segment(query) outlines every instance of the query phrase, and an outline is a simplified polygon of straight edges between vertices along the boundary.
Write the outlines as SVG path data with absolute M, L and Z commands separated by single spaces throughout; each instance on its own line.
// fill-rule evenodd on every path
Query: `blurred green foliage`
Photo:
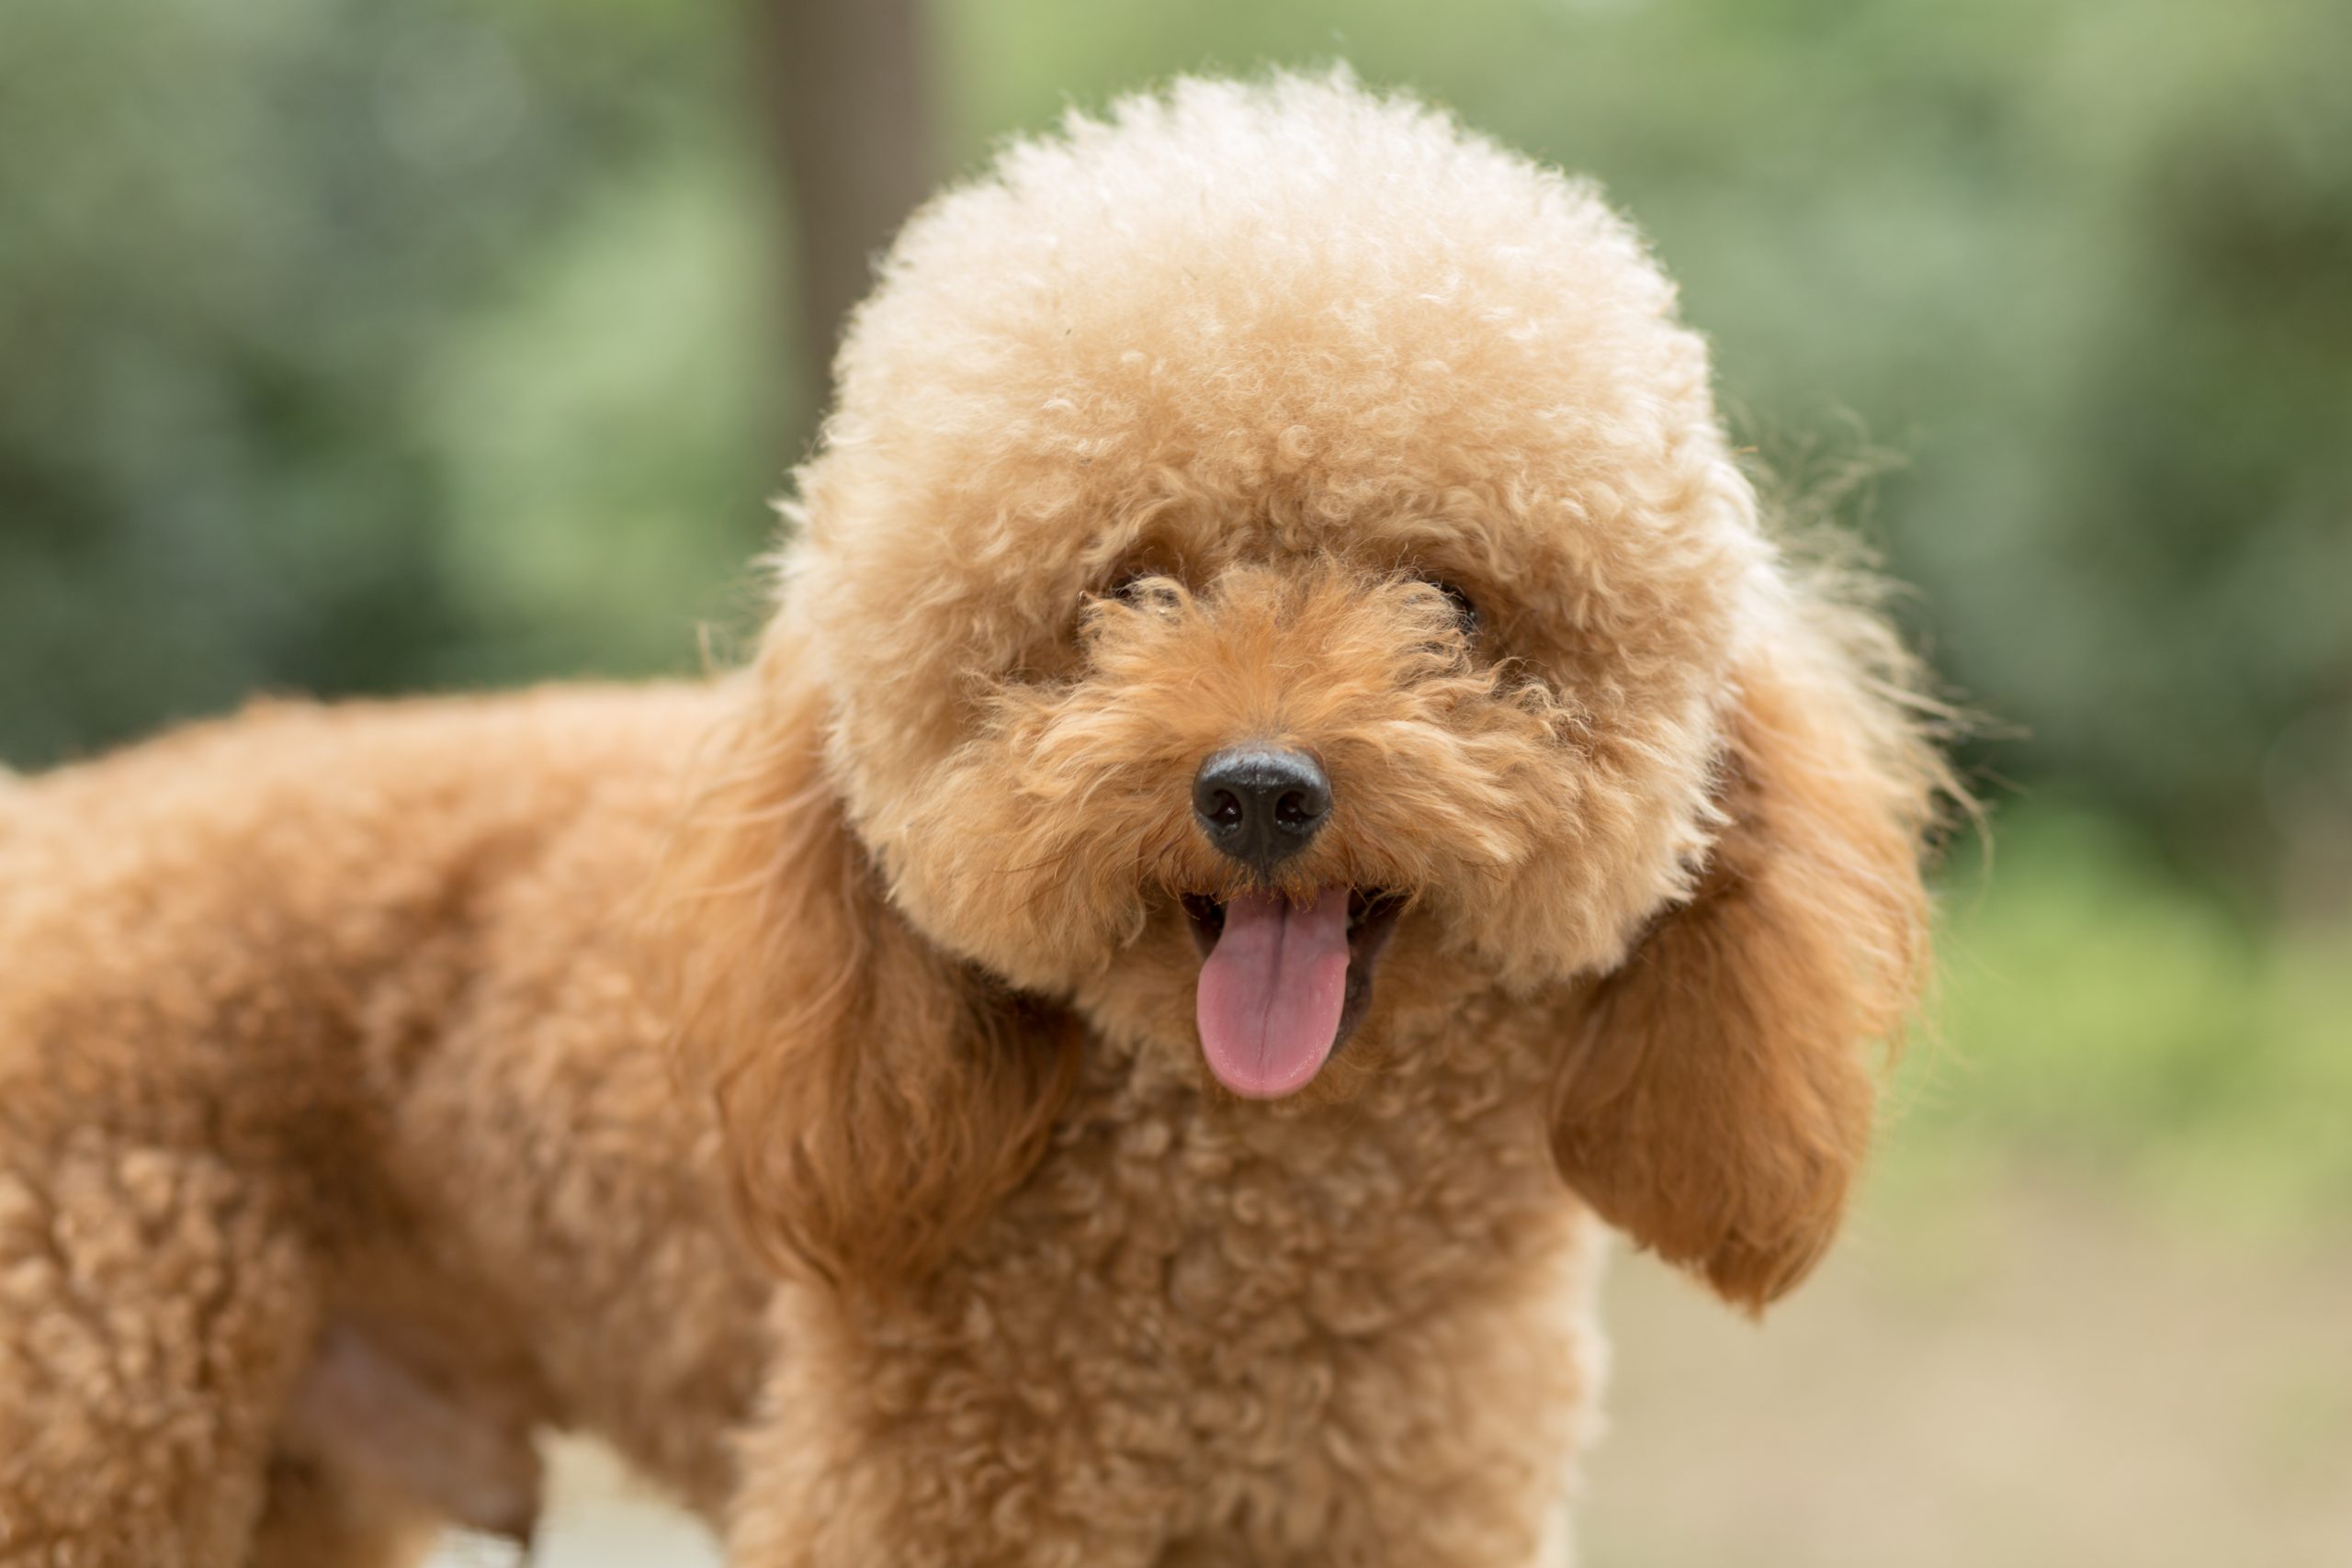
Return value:
M 1735 422 L 1798 491 L 1900 455 L 1849 507 L 1917 592 L 1901 607 L 1957 692 L 2007 731 L 1974 755 L 1993 795 L 2061 803 L 2018 813 L 1989 895 L 1958 899 L 1947 1048 L 1914 1056 L 1922 1136 L 1985 1123 L 2086 1149 L 2165 1147 L 2305 1193 L 2348 1194 L 2343 928 L 2352 874 L 2352 7 L 2337 0 L 941 0 L 933 16 L 946 168 L 971 170 L 995 138 L 1176 70 L 1351 60 L 1368 81 L 1411 85 L 1536 155 L 1595 175 L 1654 236 L 1719 352 Z M 337 694 L 694 666 L 695 620 L 741 621 L 768 509 L 813 412 L 796 403 L 788 205 L 761 155 L 741 11 L 639 0 L 18 0 L 0 22 L 0 759 L 38 766 L 267 687 Z
M 2000 1184 L 1982 1166 L 1995 1160 L 2043 1176 L 2061 1171 L 2094 1187 L 2125 1186 L 2191 1223 L 2226 1221 L 2253 1231 L 2339 1230 L 2352 1205 L 2352 924 L 2248 923 L 2173 872 L 2140 833 L 2109 817 L 2070 808 L 2030 807 L 2008 813 L 1988 876 L 1960 874 L 1948 896 L 1937 1023 L 1909 1046 L 1897 1078 L 1894 1191 L 1982 1192 Z
M 266 688 L 343 693 L 691 663 L 693 616 L 725 605 L 729 574 L 765 535 L 784 356 L 776 199 L 740 131 L 739 52 L 719 15 L 640 0 L 435 0 L 389 6 L 360 1 L 38 0 L 0 8 L 0 758 L 37 765 Z

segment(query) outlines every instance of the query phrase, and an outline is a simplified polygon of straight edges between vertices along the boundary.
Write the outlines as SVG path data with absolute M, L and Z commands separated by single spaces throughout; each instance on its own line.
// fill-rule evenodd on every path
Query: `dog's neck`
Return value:
M 1497 1003 L 1411 1021 L 1350 1045 L 1307 1094 L 1272 1102 L 1246 1102 L 1217 1088 L 1191 1051 L 1159 1041 L 1091 1032 L 1084 1068 L 1039 1170 L 1012 1205 L 1057 1207 L 1072 1193 L 1132 1183 L 1137 1203 L 1157 1210 L 1170 1246 L 1298 1216 L 1297 1246 L 1345 1255 L 1391 1248 L 1399 1225 L 1516 1235 L 1559 1230 L 1577 1206 L 1552 1167 L 1543 1125 L 1548 1050 L 1526 1032 L 1527 1010 Z

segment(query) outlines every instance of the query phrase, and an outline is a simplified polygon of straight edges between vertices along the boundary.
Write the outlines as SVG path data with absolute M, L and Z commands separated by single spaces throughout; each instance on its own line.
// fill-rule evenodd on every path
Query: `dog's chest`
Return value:
M 1066 1510 L 1089 1534 L 1194 1544 L 1217 1562 L 1323 1561 L 1328 1543 L 1367 1532 L 1357 1561 L 1397 1524 L 1399 1500 L 1438 1488 L 1444 1511 L 1505 1520 L 1512 1541 L 1556 1492 L 1595 1360 L 1588 1312 L 1594 1228 L 1552 1172 L 1525 1084 L 1467 1077 L 1419 1097 L 1385 1090 L 1323 1112 L 1272 1114 L 1201 1100 L 1196 1091 L 1079 1098 L 1045 1161 L 914 1301 L 847 1310 L 818 1294 L 786 1298 L 784 1380 L 772 1393 L 779 1452 L 837 1451 L 847 1474 L 862 1461 L 836 1446 L 841 1434 L 887 1432 L 922 1446 L 921 1472 L 979 1488 L 1001 1481 L 1040 1508 Z
M 1499 1080 L 1278 1119 L 1181 1094 L 1101 1105 L 1099 1116 L 1079 1115 L 1032 1181 L 990 1225 L 962 1291 L 973 1324 L 985 1325 L 969 1348 L 1015 1383 L 1088 1381 L 1111 1398 L 1083 1406 L 1153 1413 L 1166 1440 L 1285 1452 L 1329 1420 L 1350 1389 L 1417 1355 L 1442 1360 L 1433 1345 L 1552 1310 L 1580 1217 L 1553 1173 L 1525 1095 Z

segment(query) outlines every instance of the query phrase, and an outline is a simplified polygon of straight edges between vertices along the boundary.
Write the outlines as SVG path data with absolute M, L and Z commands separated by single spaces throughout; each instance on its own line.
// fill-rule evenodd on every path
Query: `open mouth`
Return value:
M 1232 1092 L 1251 1099 L 1276 1099 L 1304 1089 L 1359 1025 L 1371 1002 L 1374 969 L 1406 900 L 1385 890 L 1325 887 L 1302 905 L 1278 893 L 1249 893 L 1223 902 L 1190 894 L 1182 900 L 1203 959 L 1196 1000 L 1197 1021 L 1205 1058 L 1214 1075 Z

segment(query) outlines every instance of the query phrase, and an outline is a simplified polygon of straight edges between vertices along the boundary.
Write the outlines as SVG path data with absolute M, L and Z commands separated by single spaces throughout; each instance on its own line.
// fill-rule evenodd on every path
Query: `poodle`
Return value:
M 0 823 L 0 1560 L 98 1568 L 406 1562 L 438 1520 L 526 1537 L 539 1500 L 536 1433 L 593 1432 L 715 1525 L 736 1568 L 1532 1564 L 1565 1555 L 1564 1504 L 1602 1371 L 1591 1298 L 1608 1226 L 1756 1310 L 1802 1280 L 1829 1243 L 1871 1134 L 1879 1055 L 1914 1002 L 1928 956 L 1921 857 L 1948 784 L 1911 664 L 1849 578 L 1804 565 L 1770 534 L 1712 403 L 1708 354 L 1637 235 L 1587 187 L 1346 75 L 1179 83 L 1022 143 L 909 223 L 840 351 L 835 409 L 796 483 L 772 617 L 746 667 L 697 682 L 348 705 L 269 705 L 12 786 Z

